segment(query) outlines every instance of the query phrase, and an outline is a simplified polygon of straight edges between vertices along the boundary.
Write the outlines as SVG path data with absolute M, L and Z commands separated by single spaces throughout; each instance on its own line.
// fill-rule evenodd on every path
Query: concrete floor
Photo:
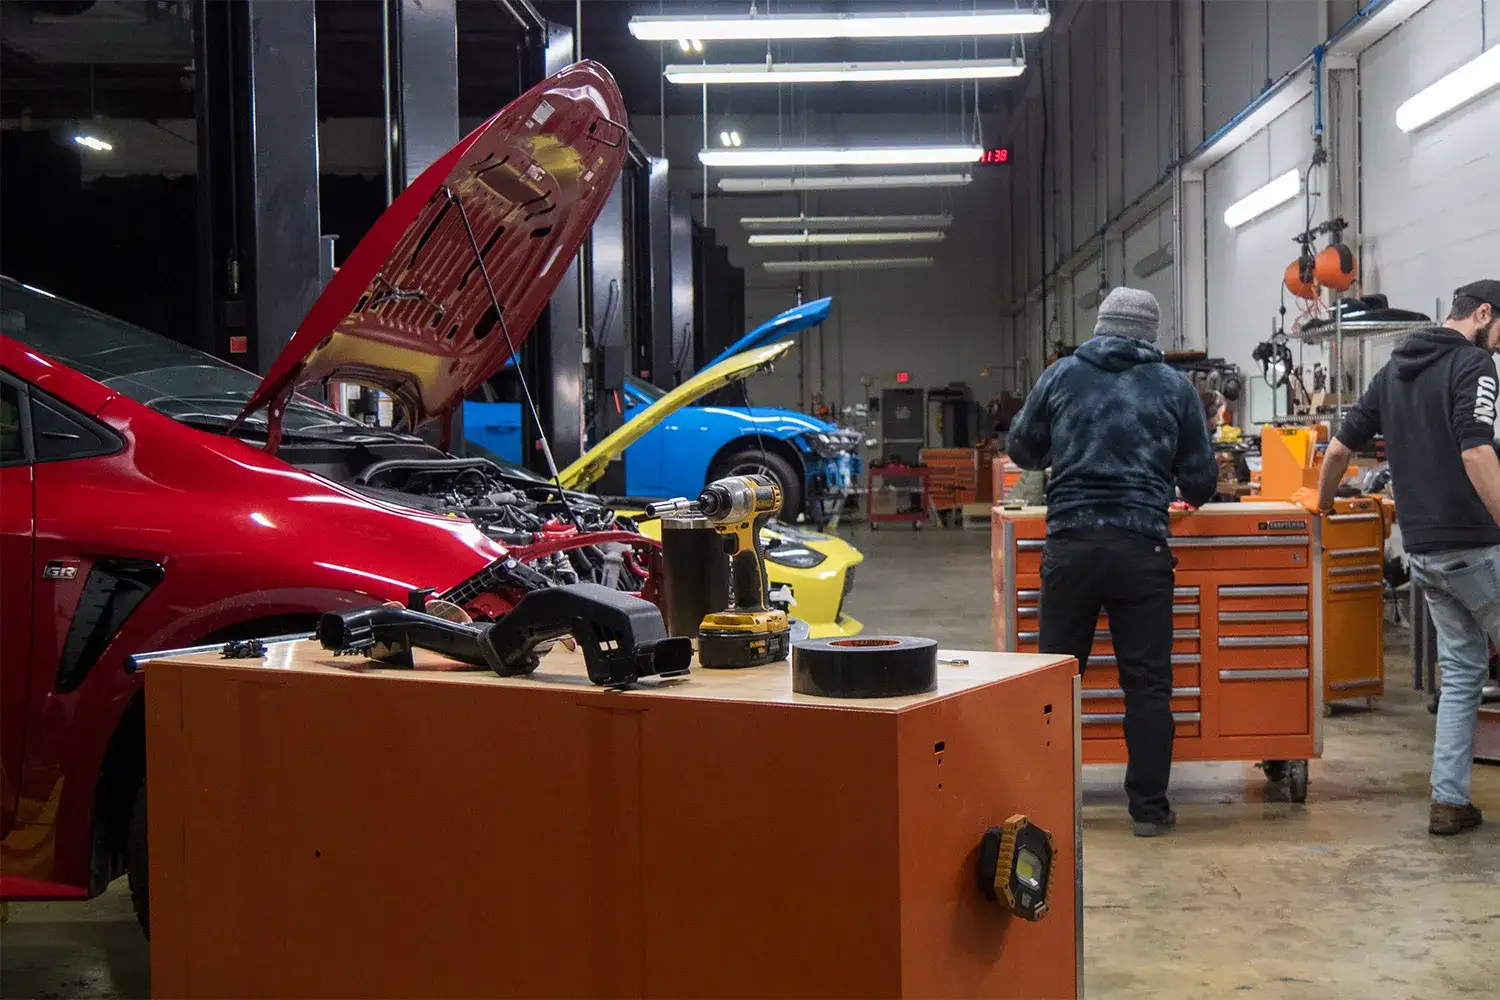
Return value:
M 1269 998 L 1432 998 L 1494 995 L 1500 961 L 1500 768 L 1476 768 L 1474 799 L 1494 817 L 1482 830 L 1456 838 L 1432 838 L 1426 832 L 1432 718 L 1422 697 L 1410 691 L 1404 650 L 1393 641 L 1388 651 L 1388 693 L 1375 710 L 1341 709 L 1325 724 L 1325 757 L 1313 764 L 1307 805 L 1288 804 L 1247 764 L 1191 764 L 1174 767 L 1172 796 L 1181 821 L 1172 836 L 1146 842 L 1129 836 L 1120 767 L 1091 767 L 1084 772 L 1086 981 L 1089 997 L 1217 998 L 1240 993 Z M 848 607 L 851 613 L 883 632 L 931 635 L 952 648 L 991 648 L 990 579 L 987 533 L 899 529 L 854 535 L 867 557 Z M 146 997 L 149 990 L 147 955 L 121 882 L 109 892 L 88 904 L 14 904 L 0 936 L 0 995 L 7 997 Z

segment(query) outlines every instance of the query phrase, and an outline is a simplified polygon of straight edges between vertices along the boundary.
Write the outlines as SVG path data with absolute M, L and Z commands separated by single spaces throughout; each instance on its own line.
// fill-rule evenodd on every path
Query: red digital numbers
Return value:
M 898 371 L 896 374 L 896 383 L 903 384 L 910 382 L 910 371 Z
M 985 150 L 979 161 L 984 164 L 1005 164 L 1009 162 L 1010 158 L 1010 152 L 1007 146 Z

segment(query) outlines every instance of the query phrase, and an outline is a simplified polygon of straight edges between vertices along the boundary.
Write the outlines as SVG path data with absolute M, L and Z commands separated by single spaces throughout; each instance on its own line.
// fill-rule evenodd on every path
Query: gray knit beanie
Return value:
M 1099 306 L 1094 335 L 1108 335 L 1133 338 L 1155 344 L 1158 337 L 1160 318 L 1160 310 L 1156 297 L 1147 291 L 1123 287 L 1119 287 L 1110 291 Z

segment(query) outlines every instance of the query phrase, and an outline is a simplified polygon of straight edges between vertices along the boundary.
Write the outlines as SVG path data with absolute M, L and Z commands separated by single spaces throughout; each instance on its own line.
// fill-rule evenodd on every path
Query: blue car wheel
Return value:
M 708 477 L 709 481 L 731 476 L 758 474 L 766 475 L 778 482 L 783 492 L 783 504 L 780 518 L 791 524 L 802 511 L 804 499 L 804 487 L 801 475 L 784 456 L 769 449 L 763 452 L 758 448 L 750 448 L 732 454 L 719 461 L 709 470 Z

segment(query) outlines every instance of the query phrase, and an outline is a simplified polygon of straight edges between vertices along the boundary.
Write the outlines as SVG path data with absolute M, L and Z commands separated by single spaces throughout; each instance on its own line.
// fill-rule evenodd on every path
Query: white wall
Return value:
M 1436 0 L 1362 55 L 1359 68 L 1362 88 L 1363 238 L 1361 261 L 1365 289 L 1388 295 L 1393 305 L 1432 313 L 1439 298 L 1445 311 L 1455 287 L 1477 278 L 1500 276 L 1500 92 L 1493 92 L 1409 135 L 1395 127 L 1395 110 L 1402 102 L 1481 52 L 1479 0 Z M 1500 3 L 1489 4 L 1488 45 L 1500 44 Z
M 1318 0 L 1206 0 L 1204 7 L 1204 101 L 1205 127 L 1208 135 L 1216 131 L 1261 93 L 1267 81 L 1275 81 L 1306 57 L 1320 40 Z
M 1305 229 L 1305 201 L 1300 197 L 1233 230 L 1222 220 L 1226 208 L 1276 177 L 1294 168 L 1305 173 L 1312 154 L 1313 101 L 1307 98 L 1208 171 L 1205 182 L 1208 303 L 1207 351 L 1213 356 L 1222 357 L 1250 370 L 1254 346 L 1268 337 L 1281 300 L 1283 270 L 1298 255 L 1293 236 Z M 1296 318 L 1295 301 L 1288 296 L 1289 322 Z M 1313 220 L 1321 220 L 1325 214 L 1321 206 L 1314 208 Z

